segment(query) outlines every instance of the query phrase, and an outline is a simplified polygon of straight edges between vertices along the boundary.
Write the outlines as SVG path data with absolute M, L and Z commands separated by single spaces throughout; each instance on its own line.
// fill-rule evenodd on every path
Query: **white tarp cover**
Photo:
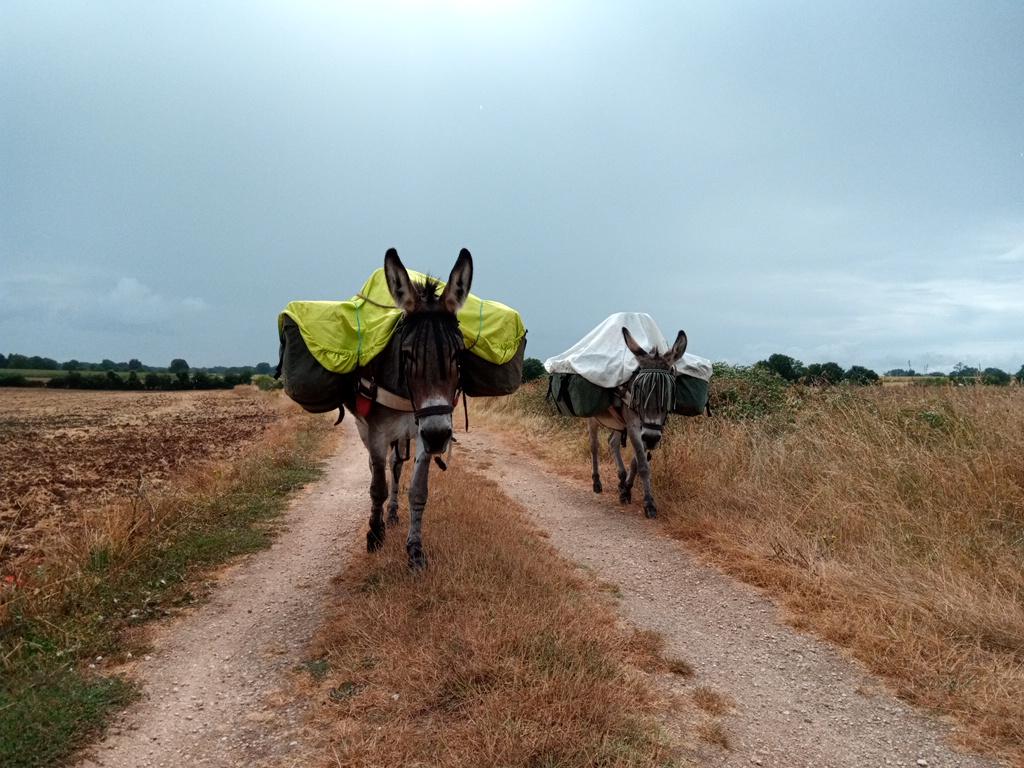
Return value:
M 626 327 L 640 346 L 649 352 L 655 345 L 661 354 L 669 350 L 671 343 L 664 336 L 652 317 L 645 313 L 623 312 L 611 315 L 587 334 L 568 350 L 545 361 L 544 366 L 549 373 L 577 373 L 598 386 L 609 388 L 616 387 L 626 382 L 639 366 L 637 359 L 626 346 L 621 329 Z M 687 353 L 674 367 L 675 372 L 689 375 L 709 382 L 713 367 L 709 360 Z

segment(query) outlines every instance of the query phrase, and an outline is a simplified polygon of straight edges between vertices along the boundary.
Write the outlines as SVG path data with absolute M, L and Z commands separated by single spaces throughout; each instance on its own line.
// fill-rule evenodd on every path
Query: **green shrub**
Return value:
M 731 419 L 745 419 L 769 416 L 784 410 L 787 402 L 787 381 L 766 366 L 735 366 L 720 362 L 714 364 L 714 373 L 711 383 L 710 402 L 715 415 Z
M 279 380 L 269 375 L 261 374 L 257 374 L 252 376 L 251 377 L 251 383 L 255 384 L 261 391 L 269 391 L 283 388 L 283 383 Z

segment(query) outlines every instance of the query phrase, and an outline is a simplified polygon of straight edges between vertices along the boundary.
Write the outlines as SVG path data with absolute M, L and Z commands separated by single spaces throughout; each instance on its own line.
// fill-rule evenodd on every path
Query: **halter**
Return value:
M 643 421 L 644 411 L 651 405 L 653 399 L 655 406 L 664 407 L 666 414 L 672 409 L 674 398 L 674 377 L 670 370 L 642 368 L 637 370 L 625 390 L 624 403 L 640 417 L 642 428 L 660 432 L 664 429 L 664 423 L 656 423 Z
M 409 368 L 418 362 L 412 348 L 415 341 L 412 337 L 413 332 L 418 328 L 419 324 L 433 320 L 444 323 L 442 318 L 422 318 L 409 322 L 409 317 L 402 320 L 400 343 L 401 348 L 400 361 L 400 375 L 409 393 L 409 400 L 413 407 L 413 413 L 417 425 L 421 418 L 437 415 L 451 415 L 454 410 L 454 405 L 461 393 L 461 370 L 459 354 L 464 344 L 456 322 L 453 328 L 440 327 L 435 329 L 434 338 L 439 358 L 439 367 L 444 365 L 443 351 L 446 340 L 451 350 L 451 358 L 448 363 L 454 362 L 456 370 L 456 388 L 453 402 L 445 405 L 436 405 L 419 408 L 415 400 L 412 389 L 409 385 L 410 377 L 408 373 Z M 468 410 L 467 412 L 467 430 L 468 428 Z

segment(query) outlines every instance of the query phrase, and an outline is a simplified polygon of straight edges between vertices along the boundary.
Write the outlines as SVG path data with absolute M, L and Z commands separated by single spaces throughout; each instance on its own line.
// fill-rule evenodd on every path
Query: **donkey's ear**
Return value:
M 687 346 L 688 340 L 684 331 L 680 330 L 673 345 L 666 356 L 666 360 L 670 365 L 674 365 L 678 360 L 682 358 Z
M 471 253 L 463 247 L 460 252 L 441 297 L 442 304 L 450 313 L 455 314 L 460 310 L 469 294 L 473 273 L 473 267 Z
M 637 357 L 646 357 L 647 353 L 635 340 L 627 328 L 623 326 L 622 330 L 625 343 L 629 350 Z
M 419 295 L 412 283 L 407 271 L 394 248 L 389 248 L 386 253 L 384 262 L 385 276 L 390 293 L 397 307 L 407 312 L 415 311 Z

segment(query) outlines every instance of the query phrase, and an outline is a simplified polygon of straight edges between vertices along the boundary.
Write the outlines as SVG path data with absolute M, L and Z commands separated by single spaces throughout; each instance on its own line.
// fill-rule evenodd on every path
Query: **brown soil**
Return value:
M 251 389 L 228 391 L 166 393 L 150 392 L 85 392 L 30 389 L 0 391 L 0 575 L 16 575 L 20 562 L 31 558 L 34 551 L 46 546 L 47 535 L 59 528 L 62 536 L 74 535 L 73 528 L 104 505 L 153 492 L 184 469 L 192 471 L 203 462 L 229 458 L 260 437 L 281 414 L 268 400 Z

